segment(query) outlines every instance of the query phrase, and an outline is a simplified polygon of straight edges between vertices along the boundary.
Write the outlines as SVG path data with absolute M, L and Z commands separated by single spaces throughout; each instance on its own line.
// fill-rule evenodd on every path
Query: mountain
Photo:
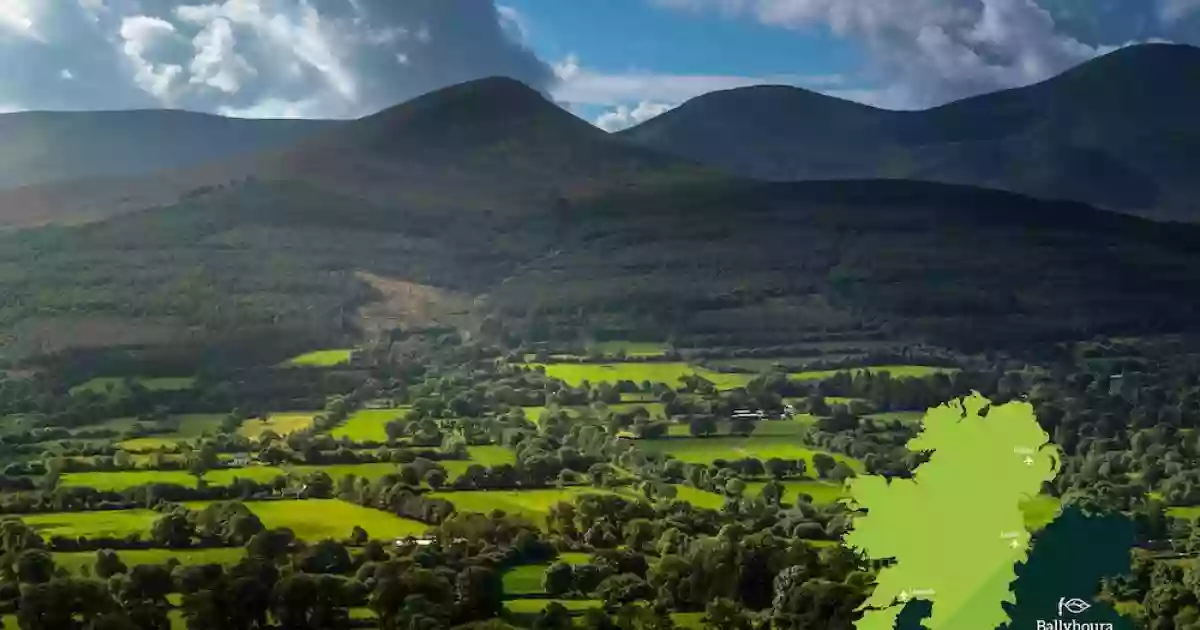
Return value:
M 479 213 L 518 214 L 565 199 L 584 198 L 609 190 L 717 177 L 715 172 L 683 160 L 621 142 L 556 106 L 536 91 L 512 79 L 488 78 L 448 87 L 361 119 L 328 127 L 287 146 L 232 157 L 191 168 L 159 171 L 150 175 L 83 179 L 0 191 L 0 225 L 16 226 L 93 220 L 151 206 L 171 204 L 189 193 L 248 179 L 278 182 L 304 182 L 306 186 L 391 207 L 430 214 Z
M 1193 176 L 1200 152 L 1200 62 L 1200 47 L 1155 44 L 1125 48 L 1084 64 L 1040 84 L 975 97 L 924 111 L 887 111 L 788 87 L 774 86 L 744 88 L 705 95 L 617 136 L 631 143 L 668 152 L 743 176 L 771 180 L 882 178 L 914 179 L 997 188 L 1045 198 L 1083 201 L 1101 207 L 1163 219 L 1200 221 L 1200 180 Z
M 161 170 L 190 167 L 231 156 L 287 146 L 306 136 L 339 124 L 332 121 L 298 120 L 244 120 L 176 110 L 144 110 L 138 111 L 64 112 L 21 112 L 0 115 L 0 189 L 98 177 L 141 175 Z

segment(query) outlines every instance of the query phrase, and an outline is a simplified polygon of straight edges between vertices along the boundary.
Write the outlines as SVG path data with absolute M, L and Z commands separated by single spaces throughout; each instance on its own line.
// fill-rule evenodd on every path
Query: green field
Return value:
M 205 482 L 213 486 L 229 485 L 237 478 L 253 480 L 262 483 L 270 482 L 277 477 L 291 474 L 306 475 L 318 471 L 323 471 L 336 481 L 347 475 L 352 475 L 374 481 L 388 474 L 397 473 L 400 465 L 390 462 L 328 465 L 322 466 L 302 465 L 278 467 L 270 466 L 250 466 L 238 468 L 224 468 L 211 470 L 205 476 Z M 91 487 L 101 491 L 118 490 L 151 483 L 167 483 L 194 487 L 197 479 L 183 470 L 138 470 L 126 471 L 64 473 L 59 483 L 65 487 Z M 473 446 L 468 448 L 471 460 L 444 460 L 438 463 L 446 469 L 449 478 L 454 479 L 474 463 L 489 466 L 516 463 L 515 453 L 503 446 Z
M 657 402 L 624 402 L 605 405 L 606 410 L 616 413 L 627 413 L 640 407 L 647 411 L 652 419 L 665 419 L 665 404 Z M 544 406 L 521 407 L 526 418 L 537 424 L 541 416 L 548 408 Z M 564 407 L 571 415 L 577 416 L 587 409 L 587 407 Z
M 684 362 L 629 362 L 625 363 L 572 363 L 528 364 L 532 367 L 544 367 L 548 376 L 560 379 L 573 386 L 577 386 L 586 380 L 592 383 L 607 382 L 613 383 L 623 380 L 629 380 L 639 384 L 643 381 L 663 383 L 673 386 L 680 386 L 680 376 L 697 374 L 710 381 L 719 389 L 731 389 L 742 387 L 755 377 L 750 374 L 729 374 L 716 372 L 693 366 Z
M 784 489 L 782 501 L 788 504 L 794 504 L 800 493 L 811 495 L 814 504 L 824 504 L 833 503 L 849 495 L 842 486 L 832 483 L 814 480 L 787 480 L 780 482 Z M 758 496 L 767 482 L 763 481 L 747 482 L 746 496 Z
M 708 464 L 718 459 L 733 460 L 753 457 L 764 461 L 771 458 L 792 459 L 804 459 L 812 471 L 812 456 L 819 452 L 803 445 L 794 437 L 783 435 L 753 435 L 748 438 L 723 436 L 700 438 L 683 437 L 636 441 L 636 447 L 645 452 L 667 454 L 686 462 Z M 857 472 L 864 472 L 861 462 L 840 454 L 829 453 L 835 460 L 844 462 Z
M 715 510 L 719 510 L 724 506 L 725 500 L 723 496 L 681 484 L 672 484 L 676 491 L 676 499 L 689 503 L 698 508 Z
M 267 431 L 271 431 L 280 436 L 285 436 L 293 432 L 311 427 L 315 416 L 317 412 L 286 412 L 284 413 L 271 413 L 265 421 L 258 418 L 247 419 L 238 431 L 239 434 L 251 439 L 257 439 Z
M 603 607 L 603 603 L 599 600 L 574 600 L 526 598 L 504 601 L 504 606 L 508 613 L 519 615 L 535 615 L 541 612 L 551 603 L 556 602 L 564 606 L 570 612 L 582 612 L 590 609 Z
M 55 536 L 77 537 L 81 536 L 122 538 L 134 533 L 141 534 L 143 539 L 148 539 L 151 526 L 162 514 L 149 510 L 121 510 L 111 511 L 29 514 L 18 517 L 35 530 L 44 538 L 48 539 Z
M 628 357 L 654 357 L 663 355 L 669 348 L 666 344 L 651 342 L 608 341 L 591 344 L 588 348 L 588 352 L 598 352 L 608 356 L 623 350 Z
M 506 595 L 518 595 L 522 596 L 539 595 L 546 595 L 542 586 L 542 581 L 545 571 L 554 563 L 543 563 L 539 564 L 522 565 L 511 568 L 503 574 L 504 591 Z M 587 553 L 578 553 L 564 552 L 559 555 L 554 562 L 563 562 L 574 565 L 583 564 L 590 562 L 591 555 Z
M 288 367 L 332 367 L 350 363 L 354 349 L 331 349 L 306 353 L 285 361 L 281 366 Z
M 174 447 L 177 442 L 190 440 L 209 434 L 215 434 L 225 416 L 221 414 L 189 414 L 173 417 L 178 423 L 178 429 L 173 432 L 153 435 L 148 437 L 125 440 L 119 444 L 123 449 L 132 452 L 147 452 Z
M 354 413 L 340 425 L 330 430 L 329 434 L 333 437 L 338 439 L 345 438 L 356 441 L 367 441 L 386 442 L 388 438 L 386 431 L 386 425 L 393 420 L 402 419 L 411 407 L 402 406 L 392 409 L 381 409 L 359 410 Z
M 1169 516 L 1176 518 L 1185 519 L 1190 521 L 1194 521 L 1198 518 L 1200 518 L 1200 506 L 1187 506 L 1185 507 L 1169 507 L 1166 511 Z
M 361 526 L 373 539 L 388 540 L 410 536 L 420 536 L 429 529 L 430 525 L 398 517 L 386 512 L 334 499 L 326 500 L 311 499 L 307 500 L 292 500 L 249 502 L 244 504 L 258 516 L 267 528 L 289 528 L 301 539 L 312 542 L 328 538 L 338 540 L 348 538 L 355 525 Z M 202 509 L 209 502 L 187 502 L 186 506 L 192 509 Z
M 181 470 L 140 470 L 134 471 L 64 473 L 59 485 L 68 486 L 86 486 L 101 490 L 122 490 L 126 488 L 152 483 L 167 483 L 195 487 L 196 478 Z M 250 479 L 261 482 L 267 482 L 287 473 L 282 468 L 263 466 L 251 466 L 243 468 L 216 469 L 208 472 L 204 479 L 210 485 L 230 485 L 235 478 Z
M 960 371 L 956 368 L 909 365 L 884 365 L 859 368 L 848 368 L 790 373 L 789 378 L 802 381 L 815 380 L 823 380 L 833 376 L 840 372 L 848 372 L 853 373 L 861 371 L 867 371 L 877 373 L 887 371 L 892 378 L 911 377 L 921 377 L 941 373 L 950 374 Z
M 102 395 L 112 394 L 119 397 L 127 396 L 124 377 L 98 377 L 71 388 L 69 394 L 74 395 L 89 392 Z M 136 377 L 132 379 L 138 384 L 151 391 L 176 391 L 190 389 L 195 386 L 195 377 L 168 377 L 154 378 Z
M 612 492 L 589 487 L 573 487 L 561 489 L 545 489 L 514 491 L 475 491 L 433 492 L 429 496 L 449 500 L 458 512 L 476 512 L 489 515 L 493 510 L 502 510 L 509 515 L 523 517 L 539 527 L 545 527 L 545 518 L 550 506 L 560 502 L 574 503 L 579 496 L 586 494 L 612 494 Z
M 128 567 L 132 567 L 145 564 L 165 564 L 170 558 L 174 558 L 184 565 L 215 564 L 232 565 L 241 560 L 245 555 L 244 547 L 218 547 L 199 549 L 181 549 L 177 550 L 163 549 L 117 550 L 117 554 Z M 96 558 L 96 551 L 84 552 L 57 552 L 52 554 L 57 565 L 66 569 L 76 575 L 82 575 L 82 567 L 87 566 L 90 571 L 94 566 Z
M 775 437 L 798 436 L 802 434 L 813 425 L 815 418 L 806 414 L 800 414 L 789 420 L 764 420 L 756 422 L 752 437 Z M 687 423 L 674 423 L 668 426 L 668 436 L 686 438 L 691 438 L 690 427 Z M 729 433 L 731 425 L 730 421 L 718 421 L 717 436 L 725 435 Z

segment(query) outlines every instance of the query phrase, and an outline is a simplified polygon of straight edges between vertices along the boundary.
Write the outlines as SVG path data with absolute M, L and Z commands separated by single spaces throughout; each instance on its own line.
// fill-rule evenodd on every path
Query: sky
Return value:
M 611 132 L 636 124 L 707 92 L 757 84 L 789 84 L 888 109 L 921 109 L 971 95 L 1038 82 L 1094 57 L 1133 43 L 1164 41 L 1200 45 L 1200 0 L 9 0 L 7 0 L 0 1 L 0 111 L 174 108 L 244 117 L 355 118 L 448 85 L 495 74 L 522 80 L 578 115 Z

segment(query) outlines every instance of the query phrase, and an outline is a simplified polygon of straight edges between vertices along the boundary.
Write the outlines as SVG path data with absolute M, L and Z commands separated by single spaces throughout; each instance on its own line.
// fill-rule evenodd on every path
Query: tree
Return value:
M 128 568 L 119 557 L 117 553 L 111 550 L 100 550 L 96 552 L 96 560 L 94 566 L 94 571 L 96 576 L 102 579 L 106 579 L 114 575 L 127 572 Z
M 299 557 L 299 566 L 301 570 L 307 573 L 340 574 L 347 573 L 353 565 L 349 554 L 344 545 L 332 540 L 323 540 L 305 550 Z
M 436 491 L 443 487 L 446 481 L 446 474 L 444 470 L 440 468 L 432 468 L 425 473 L 425 482 L 432 489 Z
M 841 483 L 848 479 L 856 476 L 855 471 L 843 462 L 837 462 L 835 466 L 829 471 L 828 476 L 829 479 L 838 483 Z
M 753 419 L 744 417 L 734 417 L 731 422 L 729 433 L 734 436 L 748 436 L 752 434 L 756 427 L 756 423 Z
M 626 573 L 608 577 L 596 588 L 596 595 L 605 602 L 606 606 L 617 607 L 622 604 L 646 600 L 654 596 L 653 590 L 644 580 L 636 575 Z
M 716 433 L 718 428 L 715 416 L 704 414 L 698 414 L 691 417 L 689 421 L 689 432 L 694 437 L 707 437 Z
M 532 625 L 534 630 L 571 630 L 574 628 L 570 614 L 567 608 L 558 602 L 550 602 L 535 619 Z
M 184 512 L 172 512 L 157 519 L 152 526 L 151 533 L 153 540 L 161 546 L 171 548 L 185 547 L 190 546 L 191 540 L 196 534 L 195 529 Z
M 350 537 L 350 544 L 357 547 L 364 546 L 369 540 L 369 534 L 363 527 L 356 525 L 352 528 L 352 531 Z
M 564 562 L 556 562 L 547 568 L 543 576 L 543 580 L 542 584 L 545 591 L 550 597 L 560 597 L 570 592 L 574 583 L 574 571 L 571 565 Z
M 471 566 L 458 573 L 455 585 L 458 603 L 457 610 L 457 617 L 465 621 L 486 619 L 498 616 L 503 607 L 503 587 L 499 575 L 491 568 L 480 566 Z
M 832 471 L 838 462 L 831 456 L 825 453 L 815 453 L 812 458 L 813 465 L 819 477 L 823 479 L 827 477 L 830 471 Z
M 22 583 L 39 584 L 47 582 L 54 576 L 55 564 L 52 556 L 45 551 L 38 549 L 28 549 L 20 553 L 17 560 L 17 572 L 18 578 Z
M 788 476 L 795 466 L 787 460 L 773 457 L 768 459 L 764 464 L 765 469 L 768 474 L 775 479 L 781 480 Z

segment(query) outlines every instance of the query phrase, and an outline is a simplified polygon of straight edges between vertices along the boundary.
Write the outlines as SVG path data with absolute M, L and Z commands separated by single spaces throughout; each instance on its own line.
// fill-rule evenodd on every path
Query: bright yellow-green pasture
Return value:
M 802 434 L 814 424 L 815 418 L 803 413 L 788 420 L 762 420 L 756 422 L 752 437 L 773 437 L 798 436 Z M 668 428 L 668 435 L 674 437 L 691 438 L 690 425 L 686 423 L 673 423 Z M 732 424 L 728 421 L 718 421 L 717 436 L 728 435 Z
M 509 515 L 523 517 L 539 527 L 545 527 L 545 518 L 550 507 L 560 502 L 574 503 L 578 497 L 587 494 L 612 494 L 612 492 L 589 487 L 572 487 L 561 489 L 545 489 L 510 491 L 470 491 L 434 492 L 430 496 L 450 501 L 458 512 L 473 512 L 488 514 L 497 509 L 502 510 Z
M 296 431 L 306 429 L 312 426 L 316 412 L 286 412 L 269 414 L 266 420 L 254 418 L 246 420 L 238 430 L 239 434 L 251 439 L 256 439 L 262 436 L 266 431 L 271 431 L 280 436 L 285 436 Z
M 383 442 L 387 440 L 386 425 L 393 420 L 402 419 L 409 410 L 409 405 L 390 409 L 367 409 L 356 411 L 340 425 L 334 428 L 329 432 L 332 437 L 340 439 L 345 438 L 356 441 L 370 441 Z
M 176 431 L 169 433 L 158 434 L 148 437 L 125 440 L 119 444 L 123 449 L 132 452 L 146 452 L 174 447 L 178 442 L 190 440 L 207 435 L 212 435 L 216 433 L 225 416 L 221 414 L 189 414 L 174 417 L 178 422 L 178 427 Z
M 827 379 L 835 375 L 839 372 L 846 372 L 855 373 L 861 371 L 867 371 L 875 373 L 888 372 L 892 378 L 911 377 L 922 377 L 940 373 L 949 374 L 958 372 L 958 368 L 952 368 L 910 365 L 883 365 L 858 368 L 847 368 L 790 373 L 789 378 L 802 381 Z
M 748 438 L 724 436 L 704 438 L 668 438 L 636 441 L 636 447 L 645 452 L 667 454 L 689 463 L 710 463 L 718 459 L 733 460 L 753 457 L 764 461 L 771 458 L 792 459 L 805 459 L 810 471 L 813 470 L 812 457 L 819 452 L 807 447 L 794 437 L 783 435 L 771 435 L 757 436 L 753 435 Z M 845 463 L 857 472 L 865 470 L 861 462 L 840 454 L 829 453 L 836 460 Z
M 387 540 L 424 534 L 430 526 L 419 522 L 398 517 L 386 512 L 334 499 L 326 500 L 311 499 L 250 502 L 244 504 L 257 515 L 267 528 L 289 528 L 301 539 L 312 542 L 330 538 L 339 540 L 349 537 L 354 526 L 359 525 L 374 539 Z M 186 506 L 192 509 L 203 509 L 209 502 L 187 502 Z
M 651 357 L 664 355 L 668 348 L 666 344 L 651 342 L 607 341 L 591 344 L 588 348 L 589 352 L 598 352 L 605 355 L 612 355 L 623 350 L 628 357 Z
M 129 567 L 147 564 L 165 564 L 169 559 L 174 558 L 184 565 L 217 564 L 230 565 L 235 564 L 245 556 L 245 549 L 241 547 L 219 547 L 215 548 L 191 549 L 152 549 L 120 550 L 116 551 L 121 560 Z M 88 567 L 89 572 L 93 575 L 97 552 L 93 551 L 84 552 L 57 552 L 52 554 L 57 565 L 65 568 L 76 575 L 81 575 L 83 566 Z
M 329 349 L 302 354 L 283 363 L 284 367 L 332 367 L 350 363 L 354 349 Z
M 504 601 L 504 607 L 509 613 L 519 615 L 534 615 L 540 613 L 550 604 L 556 602 L 560 604 L 569 611 L 580 612 L 595 608 L 602 608 L 604 603 L 599 600 L 574 600 L 527 598 Z
M 623 380 L 629 380 L 639 384 L 643 381 L 663 383 L 673 386 L 680 386 L 680 377 L 687 375 L 696 374 L 712 382 L 719 389 L 731 389 L 742 387 L 755 377 L 750 374 L 729 374 L 716 372 L 697 367 L 684 362 L 626 362 L 622 363 L 570 363 L 530 364 L 533 368 L 541 365 L 549 376 L 560 379 L 576 387 L 585 380 L 592 383 L 607 382 L 613 383 Z
M 149 510 L 121 510 L 111 511 L 31 514 L 19 516 L 21 520 L 34 529 L 44 538 L 48 539 L 54 536 L 85 537 L 107 537 L 122 538 L 134 533 L 141 534 L 144 539 L 149 539 L 151 526 L 162 514 Z

